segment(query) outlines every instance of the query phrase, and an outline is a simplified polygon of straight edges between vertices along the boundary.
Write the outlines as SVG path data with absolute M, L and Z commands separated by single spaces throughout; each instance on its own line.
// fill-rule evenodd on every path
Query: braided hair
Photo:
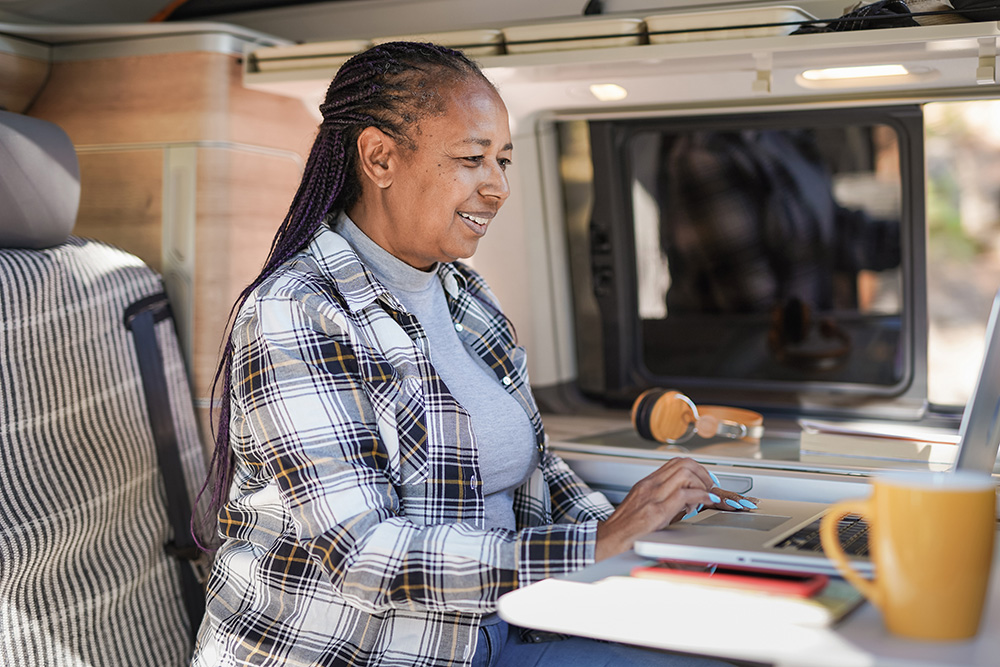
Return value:
M 231 374 L 234 347 L 229 336 L 234 316 L 251 294 L 283 264 L 305 247 L 323 221 L 351 208 L 361 195 L 361 181 L 357 163 L 356 141 L 364 128 L 374 126 L 410 151 L 416 146 L 410 136 L 422 118 L 446 113 L 448 98 L 442 93 L 453 85 L 475 77 L 491 85 L 477 65 L 460 52 L 431 44 L 392 42 L 376 46 L 353 57 L 338 70 L 320 107 L 322 119 L 300 183 L 287 213 L 272 242 L 268 256 L 259 274 L 242 290 L 230 312 L 222 354 L 213 380 L 212 395 L 221 387 L 217 427 L 214 431 L 215 446 L 206 480 L 197 499 L 211 486 L 210 500 L 204 511 L 203 522 L 209 524 L 224 504 L 234 472 L 234 460 L 229 441 L 230 402 L 232 393 Z M 192 531 L 201 546 L 198 533 L 206 533 L 192 515 Z

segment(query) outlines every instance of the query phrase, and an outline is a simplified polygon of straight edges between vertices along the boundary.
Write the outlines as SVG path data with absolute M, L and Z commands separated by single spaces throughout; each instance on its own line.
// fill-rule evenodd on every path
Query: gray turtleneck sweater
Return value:
M 431 271 L 421 271 L 396 258 L 369 238 L 344 214 L 334 226 L 378 279 L 420 323 L 427 334 L 432 363 L 451 393 L 470 415 L 478 449 L 485 501 L 486 527 L 514 530 L 513 491 L 525 482 L 538 462 L 533 429 L 527 414 L 500 384 L 484 362 L 464 347 L 451 320 L 445 293 L 436 273 L 436 265 Z

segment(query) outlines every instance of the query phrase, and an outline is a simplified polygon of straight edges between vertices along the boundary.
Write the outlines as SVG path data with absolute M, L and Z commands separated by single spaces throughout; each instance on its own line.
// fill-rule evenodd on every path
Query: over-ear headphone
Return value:
M 695 435 L 705 438 L 721 437 L 732 439 L 759 439 L 763 432 L 763 415 L 754 411 L 738 408 L 712 405 L 696 406 L 692 400 L 681 392 L 657 388 L 645 391 L 633 403 L 631 415 L 633 425 L 641 437 L 652 441 L 670 444 L 677 444 L 687 441 Z

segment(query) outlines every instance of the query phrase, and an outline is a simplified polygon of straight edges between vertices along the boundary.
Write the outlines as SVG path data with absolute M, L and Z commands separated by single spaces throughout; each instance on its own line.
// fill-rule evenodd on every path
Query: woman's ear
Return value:
M 363 129 L 358 137 L 357 144 L 360 164 L 363 171 L 368 180 L 381 189 L 389 187 L 392 182 L 392 165 L 397 147 L 395 142 L 391 137 L 375 127 L 370 126 Z

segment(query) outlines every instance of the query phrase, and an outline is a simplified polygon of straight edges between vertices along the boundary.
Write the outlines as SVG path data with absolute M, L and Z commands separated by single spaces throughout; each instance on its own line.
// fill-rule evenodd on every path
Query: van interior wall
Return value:
M 209 395 L 229 309 L 238 294 L 260 268 L 301 176 L 303 165 L 317 128 L 315 119 L 298 100 L 243 88 L 237 56 L 230 54 L 198 51 L 54 62 L 49 80 L 28 113 L 63 126 L 78 151 L 83 196 L 74 235 L 104 240 L 135 254 L 164 276 L 188 365 L 204 443 L 209 445 Z

